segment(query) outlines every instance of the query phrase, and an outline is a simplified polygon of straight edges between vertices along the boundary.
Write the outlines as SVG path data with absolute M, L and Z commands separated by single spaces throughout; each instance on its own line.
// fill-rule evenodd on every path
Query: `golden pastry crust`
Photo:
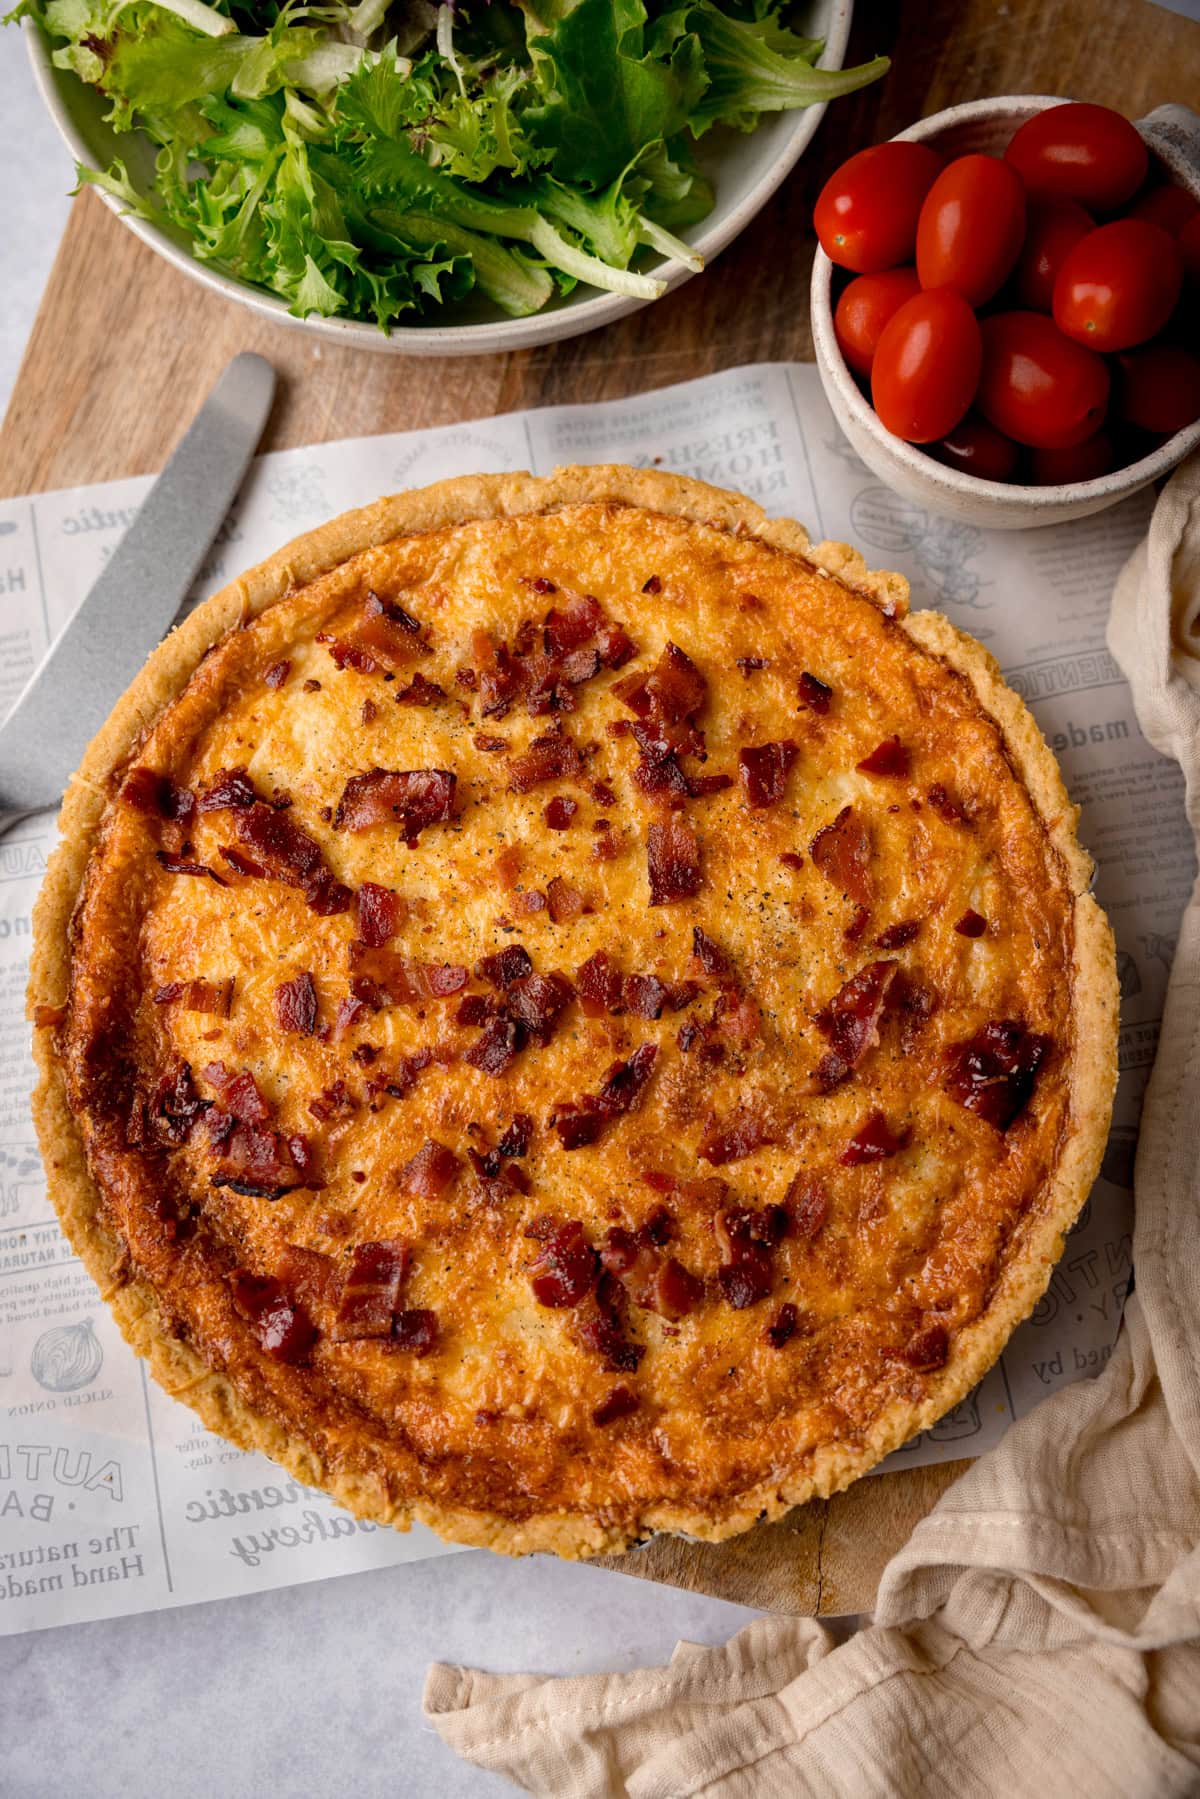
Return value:
M 34 1111 L 56 1208 L 127 1337 L 163 1386 L 237 1443 L 263 1450 L 361 1515 L 507 1551 L 598 1555 L 667 1528 L 715 1540 L 845 1485 L 964 1396 L 1038 1298 L 1100 1162 L 1115 1079 L 1117 999 L 1112 945 L 1054 758 L 988 654 L 934 613 L 908 617 L 906 584 L 732 494 L 656 472 L 595 468 L 451 482 L 386 500 L 308 534 L 210 600 L 157 650 L 92 747 L 63 804 L 62 838 L 37 907 L 30 998 L 41 1077 Z M 369 771 L 443 771 L 418 797 Z M 519 945 L 525 962 L 479 964 Z

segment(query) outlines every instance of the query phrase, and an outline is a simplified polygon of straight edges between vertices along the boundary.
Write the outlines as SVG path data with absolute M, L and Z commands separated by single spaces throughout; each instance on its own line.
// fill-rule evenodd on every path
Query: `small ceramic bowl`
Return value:
M 930 510 L 988 529 L 1021 529 L 1064 522 L 1103 510 L 1169 473 L 1200 441 L 1200 420 L 1176 434 L 1141 459 L 1090 481 L 1054 486 L 1032 486 L 989 481 L 949 468 L 885 429 L 844 360 L 835 337 L 833 319 L 833 263 L 818 249 L 811 280 L 811 317 L 816 360 L 826 397 L 851 447 L 872 472 L 896 492 Z M 949 159 L 968 153 L 1001 153 L 1019 126 L 1034 114 L 1063 102 L 1055 96 L 1007 96 L 955 106 L 931 116 L 899 134 L 900 139 L 932 143 Z M 1184 106 L 1166 104 L 1136 123 L 1162 173 L 1200 199 L 1200 117 Z
M 438 322 L 395 325 L 387 335 L 370 322 L 349 318 L 291 315 L 284 299 L 236 278 L 193 256 L 189 247 L 166 230 L 123 209 L 121 201 L 101 191 L 101 198 L 140 239 L 187 275 L 266 318 L 346 347 L 420 356 L 495 354 L 561 340 L 604 326 L 652 302 L 599 291 L 583 284 L 529 317 L 511 318 L 485 300 L 467 300 Z M 799 160 L 812 139 L 825 110 L 823 102 L 797 111 L 767 115 L 749 135 L 717 127 L 698 143 L 696 161 L 714 185 L 715 207 L 705 219 L 682 235 L 707 264 L 749 224 Z M 154 175 L 154 147 L 140 133 L 116 137 L 104 119 L 104 97 L 69 71 L 54 67 L 48 40 L 33 20 L 25 19 L 26 44 L 36 84 L 73 158 L 86 167 L 107 167 L 120 155 L 138 192 L 148 192 Z M 802 0 L 790 22 L 796 32 L 825 41 L 819 67 L 839 70 L 844 63 L 854 0 Z M 679 261 L 648 264 L 647 272 L 662 278 L 668 291 L 688 280 L 693 271 Z

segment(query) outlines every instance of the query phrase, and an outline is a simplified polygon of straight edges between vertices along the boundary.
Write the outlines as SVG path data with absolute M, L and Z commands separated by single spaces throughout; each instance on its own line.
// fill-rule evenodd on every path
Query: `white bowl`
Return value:
M 930 510 L 985 528 L 1021 529 L 1058 523 L 1104 510 L 1168 473 L 1200 442 L 1200 420 L 1176 434 L 1140 460 L 1089 481 L 1052 486 L 1034 486 L 988 481 L 945 466 L 885 429 L 842 357 L 834 332 L 832 291 L 833 263 L 818 248 L 811 281 L 811 312 L 815 357 L 826 397 L 851 447 L 871 471 L 896 492 Z M 900 139 L 932 143 L 949 158 L 972 153 L 1000 153 L 1025 119 L 1062 101 L 1047 96 L 1005 96 L 956 106 L 939 112 L 899 134 Z M 1186 107 L 1166 104 L 1136 123 L 1156 160 L 1171 177 L 1200 200 L 1200 118 Z
M 499 353 L 559 340 L 607 325 L 650 302 L 581 287 L 528 318 L 511 319 L 486 302 L 456 309 L 451 324 L 395 325 L 388 336 L 372 323 L 314 316 L 295 319 L 283 299 L 228 275 L 194 257 L 188 247 L 154 225 L 124 212 L 119 201 L 102 193 L 107 204 L 138 237 L 188 275 L 265 316 L 347 346 L 423 356 Z M 795 165 L 813 137 L 826 106 L 818 103 L 800 111 L 766 116 L 751 135 L 714 128 L 697 145 L 697 161 L 715 187 L 715 207 L 706 218 L 682 236 L 709 262 L 751 221 Z M 33 21 L 26 19 L 26 41 L 36 83 L 75 161 L 91 167 L 107 167 L 118 153 L 127 163 L 136 189 L 148 192 L 153 174 L 153 151 L 147 140 L 126 134 L 119 141 L 103 120 L 104 102 L 99 94 L 70 73 L 54 68 L 46 39 Z M 819 67 L 838 70 L 843 65 L 854 0 L 806 0 L 791 23 L 799 34 L 825 40 Z M 692 271 L 675 260 L 645 265 L 672 289 L 689 279 Z

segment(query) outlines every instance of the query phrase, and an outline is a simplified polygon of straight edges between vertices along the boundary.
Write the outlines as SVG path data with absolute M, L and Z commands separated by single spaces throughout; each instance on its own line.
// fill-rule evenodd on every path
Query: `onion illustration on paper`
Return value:
M 42 1387 L 51 1392 L 73 1392 L 90 1385 L 99 1375 L 103 1362 L 103 1350 L 96 1336 L 91 1317 L 86 1317 L 70 1324 L 51 1327 L 38 1337 L 31 1356 L 31 1372 Z

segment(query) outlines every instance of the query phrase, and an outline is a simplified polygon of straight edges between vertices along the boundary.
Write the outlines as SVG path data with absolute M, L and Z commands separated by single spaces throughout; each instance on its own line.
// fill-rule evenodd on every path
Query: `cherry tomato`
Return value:
M 1078 240 L 1095 229 L 1095 222 L 1089 213 L 1074 200 L 1030 200 L 1027 211 L 1027 227 L 1024 245 L 1018 260 L 1015 280 L 1016 294 L 1022 305 L 1049 314 L 1052 310 L 1054 280 L 1065 256 Z
M 879 339 L 885 326 L 900 306 L 921 290 L 915 269 L 903 268 L 878 273 L 858 276 L 846 287 L 838 302 L 834 319 L 835 335 L 847 363 L 858 375 L 869 376 Z
M 928 453 L 945 465 L 981 479 L 1003 482 L 1010 481 L 1016 469 L 1019 453 L 1018 446 L 982 419 L 973 414 L 969 414 L 938 443 L 930 446 Z
M 860 151 L 843 164 L 824 186 L 815 206 L 814 225 L 822 247 L 833 262 L 858 272 L 875 273 L 913 261 L 918 216 L 926 194 L 943 166 L 943 159 L 925 144 L 892 141 Z
M 1131 199 L 1146 177 L 1149 160 L 1146 146 L 1133 125 L 1125 117 L 1105 107 L 1086 103 L 1065 103 L 1034 115 L 1018 129 L 1005 151 L 1005 158 L 1020 175 L 1030 196 L 1076 199 L 1085 206 L 1103 212 L 1115 210 Z
M 939 289 L 917 294 L 902 305 L 885 326 L 876 349 L 872 372 L 872 401 L 884 426 L 896 435 L 913 442 L 927 442 L 945 437 L 965 414 L 975 394 L 981 367 L 980 326 L 967 302 L 951 289 Z
M 1177 239 L 1186 224 L 1200 212 L 1200 203 L 1181 187 L 1174 184 L 1164 184 L 1152 189 L 1140 197 L 1128 211 L 1126 216 L 1145 220 L 1157 224 Z
M 1030 475 L 1032 484 L 1054 486 L 1092 480 L 1110 471 L 1115 461 L 1114 445 L 1107 432 L 1101 431 L 1082 442 L 1067 447 L 1033 449 L 1030 458 Z
M 1183 227 L 1177 240 L 1189 285 L 1200 288 L 1200 212 Z
M 1064 258 L 1055 281 L 1053 315 L 1059 329 L 1078 342 L 1102 351 L 1118 351 L 1146 341 L 1165 326 L 1179 297 L 1182 284 L 1182 258 L 1176 243 L 1161 227 L 1143 220 L 1124 219 L 1102 226 L 1078 242 Z
M 1098 430 L 1106 413 L 1110 386 L 1108 369 L 1101 357 L 1064 336 L 1052 321 L 1039 313 L 1018 311 L 993 315 L 982 322 L 983 362 L 977 405 L 989 422 L 1021 444 L 1039 448 L 1060 448 L 1079 444 Z
M 916 245 L 916 267 L 923 289 L 951 288 L 976 307 L 988 300 L 1006 279 L 1019 254 L 1025 230 L 1025 194 L 1019 175 L 1000 158 L 973 154 L 958 158 L 943 169 L 927 193 L 919 216 Z
M 1187 350 L 1169 344 L 1151 344 L 1124 354 L 1119 359 L 1117 409 L 1121 417 L 1137 427 L 1156 434 L 1172 435 L 1200 418 L 1200 359 Z

